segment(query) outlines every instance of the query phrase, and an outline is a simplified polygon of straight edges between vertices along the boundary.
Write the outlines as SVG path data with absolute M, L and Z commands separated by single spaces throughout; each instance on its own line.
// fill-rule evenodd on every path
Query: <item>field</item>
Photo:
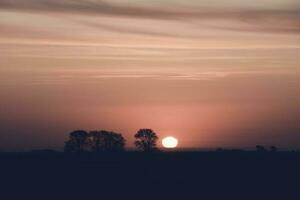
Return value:
M 145 153 L 135 152 L 90 154 L 92 153 L 74 154 L 68 154 L 57 152 L 6 153 L 0 154 L 1 172 L 1 182 L 6 184 L 2 188 L 2 195 L 7 193 L 11 199 L 28 197 L 42 199 L 46 198 L 57 199 L 70 199 L 74 198 L 89 199 L 209 199 L 213 198 L 220 199 L 269 199 L 273 198 L 286 199 L 296 199 L 298 189 L 300 162 L 300 152 L 273 152 L 227 151 L 219 152 L 171 152 Z

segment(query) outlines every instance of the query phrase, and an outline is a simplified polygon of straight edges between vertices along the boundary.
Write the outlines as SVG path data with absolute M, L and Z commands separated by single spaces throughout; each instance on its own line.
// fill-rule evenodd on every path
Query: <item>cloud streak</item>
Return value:
M 30 145 L 43 144 L 53 141 L 53 146 L 62 144 L 68 130 L 75 129 L 74 125 L 88 129 L 114 129 L 118 127 L 130 141 L 135 130 L 142 127 L 150 127 L 163 134 L 172 133 L 182 139 L 182 144 L 188 147 L 210 146 L 221 145 L 227 146 L 239 144 L 246 145 L 270 141 L 285 145 L 291 140 L 296 141 L 299 121 L 299 115 L 295 114 L 300 102 L 299 84 L 300 76 L 300 17 L 298 1 L 290 0 L 217 0 L 204 1 L 162 0 L 153 1 L 135 0 L 112 0 L 108 1 L 86 0 L 0 0 L 0 94 L 1 98 L 0 129 L 14 134 L 15 138 L 31 138 Z M 0 145 L 9 147 L 22 145 L 21 139 L 17 145 L 5 138 L 0 141 Z M 279 126 L 281 122 L 287 123 L 283 126 Z

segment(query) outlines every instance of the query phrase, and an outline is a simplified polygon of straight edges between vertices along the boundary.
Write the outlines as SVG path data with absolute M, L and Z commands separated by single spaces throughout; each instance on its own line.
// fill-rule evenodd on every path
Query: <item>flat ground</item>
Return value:
M 29 153 L 1 153 L 0 158 L 0 167 L 2 196 L 8 194 L 11 199 L 28 197 L 42 199 L 46 198 L 57 199 L 70 199 L 74 198 L 91 199 L 204 199 L 210 198 L 223 199 L 230 199 L 234 198 L 243 199 L 247 198 L 264 199 L 276 198 L 285 199 L 299 199 L 298 189 L 300 162 L 300 153 L 294 152 L 258 153 L 259 152 L 230 151 L 228 152 L 183 152 L 157 153 L 149 154 L 133 152 L 121 153 L 86 154 L 70 154 L 45 152 Z

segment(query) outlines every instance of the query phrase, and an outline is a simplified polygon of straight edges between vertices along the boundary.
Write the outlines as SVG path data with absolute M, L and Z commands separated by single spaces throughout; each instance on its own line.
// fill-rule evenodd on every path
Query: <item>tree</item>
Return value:
M 122 135 L 121 134 L 110 131 L 100 130 L 102 131 L 91 131 L 89 135 L 90 139 L 90 142 L 92 151 L 96 152 L 105 151 L 121 151 L 125 150 L 125 145 L 126 141 Z
M 158 137 L 154 131 L 150 129 L 140 129 L 134 136 L 136 140 L 135 143 L 136 147 L 141 150 L 147 152 L 157 150 L 156 145 L 156 143 L 158 139 Z
M 275 146 L 271 146 L 270 149 L 271 153 L 272 151 L 273 153 L 278 151 L 277 147 Z
M 76 150 L 74 141 L 70 140 L 69 140 L 65 142 L 64 151 L 67 152 L 75 152 Z
M 88 134 L 86 131 L 82 130 L 78 130 L 71 132 L 69 135 L 69 139 L 66 143 L 65 141 L 65 146 L 64 150 L 67 152 L 83 152 L 87 146 L 88 142 Z
M 259 152 L 267 152 L 266 148 L 265 147 L 261 145 L 257 145 L 256 147 L 256 151 Z

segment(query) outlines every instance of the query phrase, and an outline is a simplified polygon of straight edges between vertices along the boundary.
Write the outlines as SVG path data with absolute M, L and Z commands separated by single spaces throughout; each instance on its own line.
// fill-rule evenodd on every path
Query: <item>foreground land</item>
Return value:
M 226 152 L 180 152 L 140 153 L 136 152 L 92 154 L 88 153 L 82 154 L 69 154 L 54 152 L 8 153 L 0 153 L 1 191 L 0 196 L 9 195 L 11 199 L 32 197 L 31 198 L 71 199 L 75 197 L 83 199 L 207 199 L 215 198 L 222 199 L 238 198 L 243 199 L 269 199 L 273 198 L 288 199 L 299 199 L 300 157 L 300 152 L 263 152 L 230 151 Z

